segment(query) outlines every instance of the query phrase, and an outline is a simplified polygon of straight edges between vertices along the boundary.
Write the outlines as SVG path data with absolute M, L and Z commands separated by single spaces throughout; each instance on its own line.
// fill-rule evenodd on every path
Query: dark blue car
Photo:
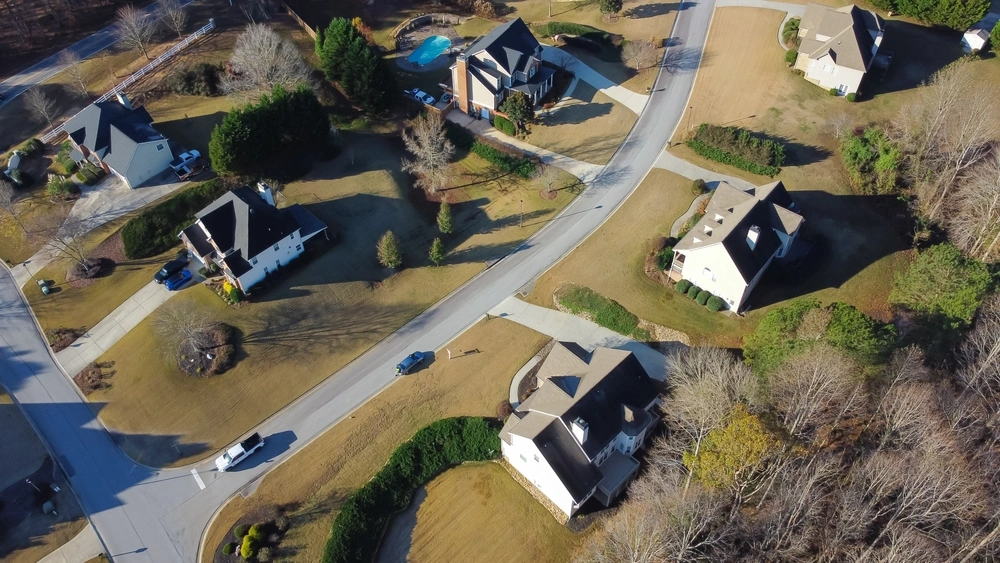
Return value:
M 425 357 L 423 353 L 418 351 L 411 354 L 396 366 L 396 375 L 404 375 L 410 372 L 411 370 L 424 361 Z
M 192 275 L 189 271 L 185 269 L 168 278 L 164 283 L 165 287 L 171 291 L 180 289 L 192 279 Z

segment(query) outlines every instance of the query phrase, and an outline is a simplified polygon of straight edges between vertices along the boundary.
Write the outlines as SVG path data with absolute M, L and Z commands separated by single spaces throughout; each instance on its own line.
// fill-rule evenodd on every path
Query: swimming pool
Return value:
M 451 41 L 448 37 L 442 36 L 431 36 L 424 40 L 425 41 L 406 58 L 410 63 L 422 66 L 430 63 L 441 54 L 451 47 Z

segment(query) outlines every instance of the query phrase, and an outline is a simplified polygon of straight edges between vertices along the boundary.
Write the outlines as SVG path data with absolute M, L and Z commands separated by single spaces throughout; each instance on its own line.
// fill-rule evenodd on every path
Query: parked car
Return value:
M 254 433 L 253 435 L 235 445 L 225 452 L 215 460 L 216 467 L 221 472 L 227 471 L 248 457 L 253 453 L 264 446 L 264 441 L 259 433 Z
M 180 289 L 192 279 L 192 274 L 186 269 L 184 269 L 168 278 L 164 283 L 166 289 L 172 291 Z
M 175 170 L 176 175 L 180 181 L 186 181 L 197 176 L 208 167 L 201 160 L 197 160 L 191 163 L 183 165 Z
M 188 260 L 185 253 L 183 257 L 181 256 L 167 263 L 155 274 L 153 279 L 157 283 L 162 284 L 169 278 L 181 271 L 187 266 Z
M 429 105 L 433 105 L 435 101 L 435 98 L 426 93 L 421 90 L 416 90 L 413 95 L 415 99 Z
M 199 150 L 193 150 L 182 153 L 170 163 L 171 168 L 176 171 L 183 166 L 191 163 L 201 157 Z
M 425 354 L 418 351 L 411 354 L 396 366 L 396 375 L 405 375 L 425 360 Z

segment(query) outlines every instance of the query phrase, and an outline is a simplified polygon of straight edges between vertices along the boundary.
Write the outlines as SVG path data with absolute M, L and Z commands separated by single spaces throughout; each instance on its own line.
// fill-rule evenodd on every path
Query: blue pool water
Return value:
M 411 63 L 421 66 L 425 65 L 431 62 L 444 52 L 451 47 L 451 41 L 448 37 L 440 36 L 431 36 L 424 40 L 422 44 L 408 56 L 407 60 Z

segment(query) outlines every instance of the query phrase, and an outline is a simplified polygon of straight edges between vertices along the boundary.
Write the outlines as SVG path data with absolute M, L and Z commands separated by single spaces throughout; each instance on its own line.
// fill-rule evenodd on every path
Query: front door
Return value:
M 838 89 L 838 93 L 842 95 L 846 94 L 848 90 L 848 86 L 845 84 L 840 84 Z

